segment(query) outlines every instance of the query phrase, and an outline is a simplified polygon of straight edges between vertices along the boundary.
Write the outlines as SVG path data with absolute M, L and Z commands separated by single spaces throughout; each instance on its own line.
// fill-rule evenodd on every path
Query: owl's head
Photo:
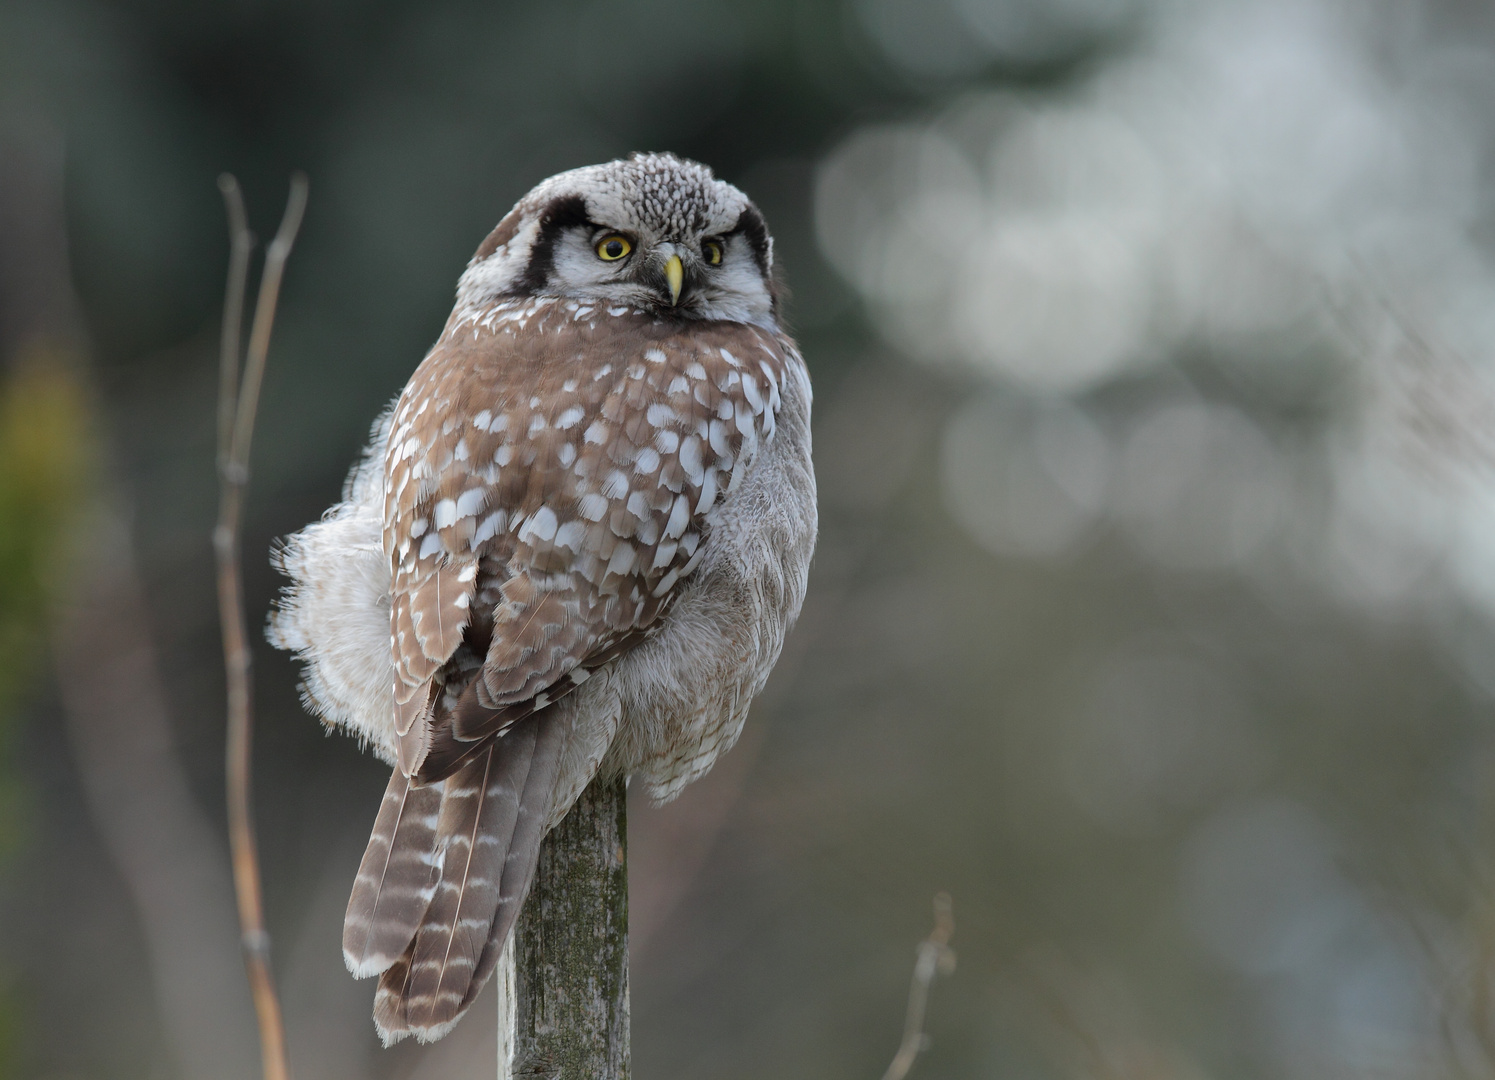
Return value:
M 507 296 L 561 296 L 626 305 L 692 319 L 718 319 L 774 325 L 776 298 L 772 275 L 772 241 L 761 213 L 738 188 L 715 178 L 708 167 L 668 154 L 636 154 L 626 159 L 573 170 L 548 178 L 523 197 L 480 246 L 458 284 L 458 305 L 465 306 Z

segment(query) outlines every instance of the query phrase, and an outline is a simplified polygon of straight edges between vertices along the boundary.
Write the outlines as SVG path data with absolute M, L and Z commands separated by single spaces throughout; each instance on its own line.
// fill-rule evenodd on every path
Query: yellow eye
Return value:
M 621 235 L 611 234 L 604 237 L 597 242 L 595 250 L 598 257 L 605 261 L 617 261 L 627 256 L 632 250 L 631 243 Z
M 721 265 L 724 253 L 722 244 L 713 240 L 703 241 L 702 248 L 703 254 L 709 265 Z

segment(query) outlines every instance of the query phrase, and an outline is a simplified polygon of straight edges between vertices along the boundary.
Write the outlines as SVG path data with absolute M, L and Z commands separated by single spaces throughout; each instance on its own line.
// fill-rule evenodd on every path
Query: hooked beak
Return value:
M 672 254 L 664 266 L 664 273 L 670 294 L 672 307 L 677 304 L 681 292 L 683 281 L 683 268 L 681 260 L 678 254 Z

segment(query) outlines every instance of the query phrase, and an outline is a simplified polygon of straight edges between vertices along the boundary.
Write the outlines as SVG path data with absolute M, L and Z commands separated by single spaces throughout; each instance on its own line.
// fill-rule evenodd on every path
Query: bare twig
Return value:
M 214 534 L 218 595 L 227 679 L 228 713 L 226 759 L 226 782 L 230 841 L 245 963 L 258 1020 L 265 1080 L 289 1080 L 283 1022 L 269 967 L 269 939 L 264 927 L 262 890 L 251 804 L 251 662 L 240 575 L 240 541 L 243 499 L 248 477 L 248 459 L 258 399 L 283 271 L 302 218 L 307 198 L 307 179 L 299 173 L 292 178 L 290 194 L 280 228 L 267 250 L 241 385 L 236 388 L 237 358 L 249 253 L 252 243 L 237 182 L 230 175 L 219 178 L 230 218 L 232 248 L 222 345 L 219 420 L 220 511 Z
M 955 967 L 955 953 L 947 945 L 954 929 L 952 902 L 948 893 L 941 892 L 934 897 L 935 926 L 928 938 L 920 943 L 911 984 L 902 1043 L 884 1075 L 882 1080 L 904 1080 L 918 1055 L 927 1045 L 927 1037 L 923 1030 L 930 988 L 936 975 L 951 975 Z
M 220 347 L 220 379 L 218 405 L 218 456 L 217 467 L 221 471 L 228 462 L 238 395 L 238 373 L 243 311 L 249 261 L 256 240 L 249 228 L 241 191 L 235 178 L 223 173 L 218 182 L 225 201 L 229 222 L 231 248 Z

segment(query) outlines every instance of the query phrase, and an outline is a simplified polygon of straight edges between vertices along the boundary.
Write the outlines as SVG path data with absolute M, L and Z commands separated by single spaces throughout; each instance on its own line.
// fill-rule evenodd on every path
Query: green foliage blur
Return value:
M 64 571 L 76 547 L 91 493 L 93 426 L 79 383 L 69 370 L 76 357 L 55 346 L 37 345 L 0 372 L 0 865 L 10 859 L 25 840 L 28 811 L 34 806 L 10 751 L 16 736 L 14 718 L 27 693 L 38 689 L 34 671 L 47 657 L 50 607 L 67 584 Z M 21 1019 L 30 1010 L 14 985 L 15 974 L 0 967 L 0 1077 L 17 1076 L 21 1051 Z
M 66 583 L 62 577 L 88 502 L 91 425 L 77 380 L 67 373 L 63 358 L 37 349 L 13 363 L 0 385 L 0 714 L 10 711 L 23 690 L 34 685 L 34 670 L 44 651 L 49 603 Z

